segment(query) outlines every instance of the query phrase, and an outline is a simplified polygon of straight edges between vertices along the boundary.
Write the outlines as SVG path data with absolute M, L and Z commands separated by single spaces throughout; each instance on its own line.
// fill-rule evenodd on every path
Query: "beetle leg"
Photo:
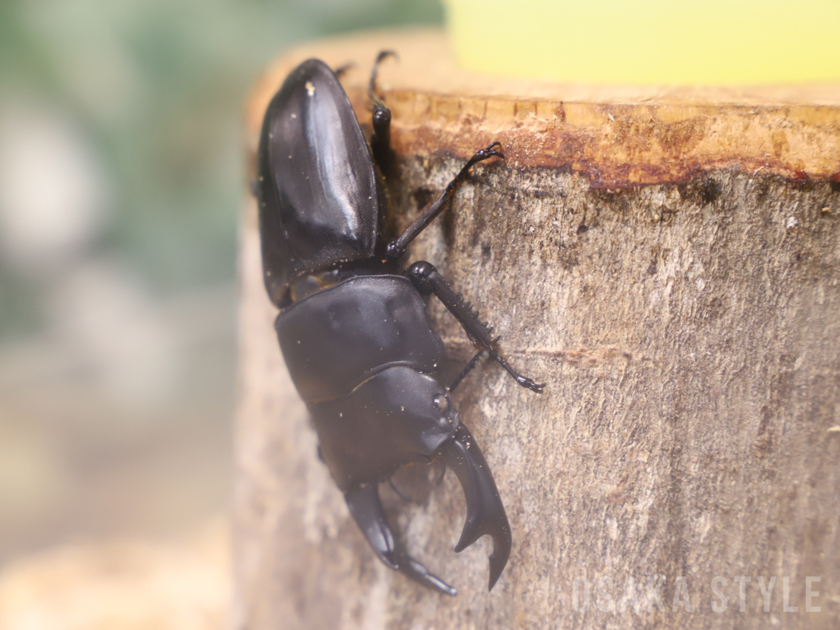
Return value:
M 449 285 L 433 265 L 425 261 L 418 261 L 411 265 L 406 273 L 419 291 L 424 294 L 434 293 L 461 324 L 469 337 L 479 346 L 487 350 L 491 357 L 501 365 L 520 385 L 538 393 L 542 392 L 544 385 L 520 374 L 500 355 L 497 343 L 498 339 L 492 337 L 490 328 L 483 322 L 465 299 Z M 459 384 L 462 376 L 456 379 L 455 385 Z M 471 364 L 466 367 L 471 369 Z
M 408 244 L 440 214 L 447 206 L 458 188 L 466 179 L 469 173 L 469 169 L 477 163 L 493 157 L 505 158 L 499 142 L 494 142 L 487 147 L 476 152 L 447 186 L 443 192 L 434 202 L 427 206 L 408 228 L 396 239 L 390 242 L 386 249 L 386 255 L 390 258 L 398 258 L 403 255 Z
M 447 468 L 446 463 L 442 458 L 435 458 L 434 462 L 435 461 L 440 461 L 442 465 L 441 472 L 437 479 L 436 479 L 434 484 L 439 485 L 442 483 L 446 473 Z
M 372 116 L 373 132 L 371 139 L 371 148 L 375 161 L 383 173 L 389 172 L 394 162 L 390 144 L 390 135 L 391 113 L 377 93 L 376 84 L 379 67 L 382 61 L 390 56 L 397 58 L 395 51 L 384 50 L 379 53 L 372 69 L 368 90 L 368 94 L 373 110 Z
M 342 79 L 345 74 L 356 65 L 352 62 L 348 62 L 338 67 L 333 71 L 337 78 Z
M 450 392 L 454 391 L 468 374 L 474 369 L 480 359 L 484 356 L 488 354 L 488 350 L 486 348 L 482 348 L 468 363 L 454 380 L 448 388 Z M 498 336 L 494 341 L 494 343 L 498 340 Z
M 400 572 L 417 582 L 454 597 L 458 591 L 427 570 L 425 566 L 409 556 L 396 538 L 389 524 L 379 496 L 378 485 L 374 483 L 358 486 L 345 492 L 345 500 L 352 515 L 371 546 L 382 562 L 392 569 Z
M 399 498 L 406 502 L 412 503 L 414 502 L 411 498 L 406 495 L 401 491 L 399 489 L 394 483 L 392 478 L 387 481 L 392 490 L 397 494 Z
M 436 453 L 456 474 L 463 488 L 467 504 L 467 515 L 460 539 L 454 549 L 458 553 L 485 535 L 490 535 L 493 540 L 493 552 L 489 560 L 490 569 L 489 589 L 492 589 L 503 570 L 509 557 L 512 543 L 510 526 L 495 483 L 487 463 L 480 449 L 467 428 L 462 423 L 453 437 L 442 445 Z

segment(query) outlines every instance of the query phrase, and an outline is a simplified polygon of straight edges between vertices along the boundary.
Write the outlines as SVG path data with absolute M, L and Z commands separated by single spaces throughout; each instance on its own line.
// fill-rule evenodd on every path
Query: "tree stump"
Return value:
M 408 258 L 433 261 L 502 337 L 502 347 L 517 369 L 547 384 L 542 396 L 520 388 L 494 363 L 483 364 L 455 393 L 461 416 L 481 444 L 495 477 L 512 526 L 513 554 L 494 591 L 487 593 L 487 538 L 457 556 L 452 550 L 467 510 L 454 474 L 435 486 L 434 472 L 420 471 L 402 481 L 415 502 L 407 503 L 383 486 L 385 504 L 412 554 L 459 590 L 457 598 L 445 598 L 387 569 L 373 556 L 316 452 L 316 436 L 286 373 L 273 330 L 275 314 L 262 285 L 255 201 L 248 197 L 241 240 L 241 398 L 238 412 L 234 517 L 237 629 L 334 628 L 838 628 L 840 605 L 840 85 L 740 90 L 556 85 L 471 75 L 456 69 L 440 31 L 383 31 L 320 42 L 290 50 L 263 78 L 246 108 L 251 170 L 265 106 L 290 69 L 313 55 L 333 66 L 356 64 L 342 79 L 363 125 L 370 126 L 365 89 L 372 61 L 380 49 L 395 49 L 401 58 L 381 66 L 379 87 L 393 115 L 393 143 L 399 159 L 399 179 L 390 189 L 397 227 L 405 226 L 476 150 L 498 139 L 508 159 L 479 165 L 447 211 L 413 244 Z M 455 364 L 467 361 L 474 350 L 452 317 L 432 299 L 427 309 Z

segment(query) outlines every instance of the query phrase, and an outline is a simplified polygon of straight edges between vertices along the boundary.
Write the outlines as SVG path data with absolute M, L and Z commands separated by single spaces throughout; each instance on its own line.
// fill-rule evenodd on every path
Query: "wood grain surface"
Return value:
M 840 85 L 734 90 L 536 84 L 467 74 L 456 70 L 440 32 L 392 31 L 319 42 L 289 51 L 262 79 L 245 109 L 251 174 L 262 111 L 287 72 L 302 59 L 315 55 L 334 65 L 356 63 L 344 81 L 363 124 L 369 121 L 363 90 L 371 61 L 380 48 L 397 49 L 401 59 L 383 64 L 381 91 L 393 113 L 399 177 L 389 188 L 397 227 L 404 226 L 456 173 L 466 156 L 493 140 L 502 141 L 508 160 L 481 164 L 442 217 L 417 240 L 407 258 L 433 261 L 502 336 L 502 348 L 520 370 L 548 384 L 541 397 L 519 388 L 497 365 L 482 365 L 456 393 L 459 411 L 487 455 L 511 521 L 514 544 L 509 564 L 493 592 L 486 592 L 488 540 L 457 555 L 451 552 L 465 517 L 464 497 L 452 473 L 435 486 L 435 470 L 412 471 L 397 481 L 416 501 L 408 505 L 383 486 L 386 505 L 411 552 L 459 590 L 458 598 L 444 598 L 388 570 L 376 560 L 346 510 L 342 497 L 315 453 L 316 437 L 286 372 L 275 338 L 272 308 L 262 285 L 255 201 L 246 196 L 241 242 L 241 353 L 234 525 L 237 629 L 318 628 L 837 628 L 840 615 L 840 177 Z M 432 299 L 427 310 L 457 370 L 474 351 L 455 321 Z

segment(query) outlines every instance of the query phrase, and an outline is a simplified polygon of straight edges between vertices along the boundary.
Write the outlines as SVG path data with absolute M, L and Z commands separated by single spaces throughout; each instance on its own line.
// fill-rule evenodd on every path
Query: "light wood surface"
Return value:
M 248 143 L 253 152 L 264 107 L 288 71 L 303 59 L 315 55 L 334 65 L 357 63 L 344 80 L 360 118 L 368 123 L 363 91 L 371 61 L 380 48 L 397 49 L 401 60 L 383 64 L 381 90 L 393 113 L 400 180 L 390 188 L 397 226 L 405 226 L 423 203 L 444 187 L 470 153 L 493 140 L 502 141 L 508 160 L 480 165 L 447 212 L 414 244 L 408 258 L 433 261 L 495 328 L 512 363 L 548 385 L 542 397 L 523 390 L 494 365 L 485 365 L 470 376 L 456 396 L 460 413 L 487 455 L 511 521 L 514 545 L 509 564 L 492 594 L 486 592 L 488 540 L 456 556 L 452 551 L 465 516 L 464 496 L 451 473 L 439 487 L 416 476 L 399 482 L 418 502 L 406 505 L 385 486 L 386 505 L 412 553 L 460 590 L 457 599 L 444 598 L 392 573 L 373 557 L 315 451 L 316 438 L 284 367 L 271 324 L 276 314 L 262 287 L 255 202 L 246 197 L 241 245 L 241 394 L 237 430 L 237 481 L 235 503 L 236 628 L 255 630 L 283 628 L 759 628 L 834 629 L 840 618 L 840 316 L 840 86 L 834 85 L 740 91 L 550 85 L 463 74 L 454 68 L 441 33 L 393 31 L 318 42 L 289 51 L 263 77 L 246 108 Z M 454 320 L 433 300 L 428 311 L 455 364 L 467 361 L 473 350 Z M 766 610 L 760 587 L 775 579 Z M 740 610 L 739 578 L 744 576 L 744 612 Z M 806 588 L 817 593 L 806 611 Z
M 731 88 L 670 88 L 666 86 L 625 86 L 558 84 L 486 76 L 459 70 L 453 60 L 443 32 L 416 30 L 348 37 L 302 46 L 285 55 L 267 72 L 249 102 L 246 113 L 250 144 L 254 147 L 264 108 L 290 70 L 307 57 L 316 56 L 335 67 L 354 63 L 343 81 L 363 121 L 367 103 L 365 91 L 370 67 L 379 49 L 395 49 L 400 59 L 382 64 L 380 85 L 394 116 L 394 144 L 401 153 L 446 154 L 467 158 L 473 147 L 494 138 L 504 142 L 510 165 L 525 168 L 536 166 L 567 169 L 586 176 L 595 187 L 606 188 L 683 181 L 703 170 L 732 167 L 804 180 L 840 180 L 840 84 Z

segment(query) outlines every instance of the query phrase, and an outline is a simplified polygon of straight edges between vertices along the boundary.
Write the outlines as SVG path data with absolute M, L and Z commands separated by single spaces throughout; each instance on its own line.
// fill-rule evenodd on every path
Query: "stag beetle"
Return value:
M 382 52 L 374 65 L 368 90 L 373 110 L 373 131 L 369 145 L 336 74 L 320 60 L 310 58 L 293 70 L 267 108 L 259 141 L 257 191 L 265 289 L 280 311 L 275 326 L 282 352 L 297 390 L 307 405 L 319 440 L 319 453 L 344 496 L 351 515 L 382 562 L 426 586 L 454 596 L 456 591 L 410 556 L 389 525 L 377 487 L 407 463 L 440 459 L 456 473 L 465 493 L 468 515 L 455 552 L 461 551 L 486 533 L 493 539 L 488 588 L 495 586 L 512 549 L 510 526 L 487 462 L 466 426 L 461 423 L 449 393 L 483 355 L 489 355 L 523 386 L 539 393 L 544 386 L 516 372 L 500 354 L 496 338 L 460 294 L 453 290 L 430 262 L 416 262 L 403 272 L 398 264 L 408 245 L 447 205 L 473 165 L 493 157 L 505 158 L 497 141 L 476 153 L 445 189 L 397 239 L 388 239 L 388 218 L 382 173 L 391 169 L 390 111 L 376 94 L 377 68 L 391 52 Z M 424 296 L 434 293 L 458 320 L 479 350 L 449 389 L 440 383 L 439 371 L 445 348 L 426 320 Z

